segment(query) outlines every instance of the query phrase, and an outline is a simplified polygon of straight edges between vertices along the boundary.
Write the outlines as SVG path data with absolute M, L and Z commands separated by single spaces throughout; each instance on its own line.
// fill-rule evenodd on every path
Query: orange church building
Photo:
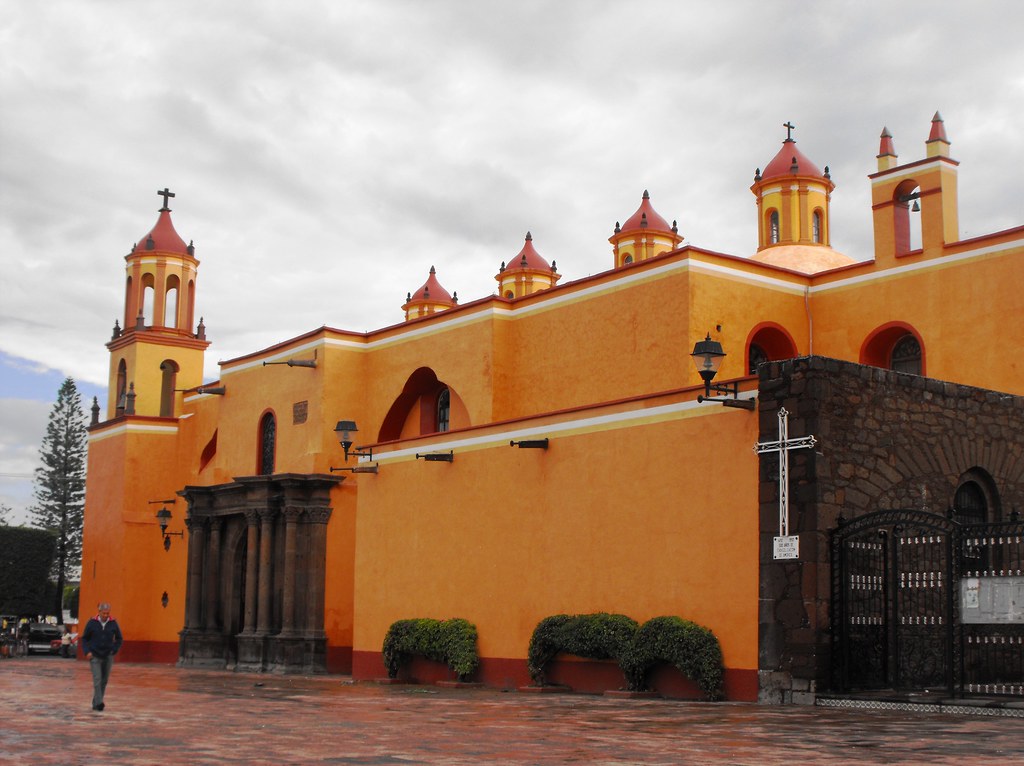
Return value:
M 975 400 L 974 388 L 1000 393 L 1001 424 L 1024 418 L 1022 362 L 1013 352 L 1024 334 L 1024 226 L 962 241 L 957 220 L 957 168 L 942 120 L 936 113 L 922 158 L 900 164 L 890 132 L 883 131 L 871 183 L 875 249 L 870 260 L 857 261 L 831 248 L 832 178 L 787 139 L 752 181 L 759 230 L 753 253 L 726 254 L 687 243 L 681 226 L 659 215 L 646 191 L 636 212 L 614 227 L 607 272 L 567 282 L 530 234 L 501 257 L 495 294 L 461 302 L 430 264 L 425 282 L 400 305 L 406 321 L 366 333 L 323 327 L 221 364 L 219 381 L 202 383 L 206 330 L 197 315 L 199 260 L 172 224 L 168 190 L 155 227 L 127 254 L 124 313 L 110 338 L 110 391 L 103 418 L 96 406 L 90 431 L 81 602 L 113 601 L 126 637 L 124 659 L 250 670 L 346 673 L 359 680 L 383 677 L 382 642 L 393 621 L 414 617 L 467 618 L 478 630 L 479 682 L 502 689 L 527 686 L 527 647 L 536 624 L 552 614 L 623 613 L 638 621 L 674 614 L 712 629 L 722 646 L 728 699 L 802 700 L 836 687 L 838 655 L 837 566 L 828 545 L 832 529 L 877 509 L 925 506 L 938 517 L 970 495 L 984 505 L 971 522 L 1011 524 L 1024 493 L 1024 446 L 999 433 L 958 435 L 965 446 L 936 457 L 935 466 L 892 460 L 865 470 L 857 446 L 888 426 L 859 437 L 842 423 L 871 421 L 868 391 L 885 390 L 903 431 L 872 446 L 878 458 L 894 443 L 921 444 L 914 413 L 924 400 L 944 409 L 921 417 L 957 434 L 956 403 Z M 551 675 L 578 690 L 597 691 L 622 685 L 613 663 L 562 656 Z M 778 440 L 785 407 L 791 439 L 815 434 L 814 445 L 788 455 L 793 474 L 780 483 L 775 474 L 786 448 L 754 448 Z M 693 688 L 666 673 L 660 691 L 686 697 Z M 790 503 L 787 528 L 779 527 L 782 495 Z M 844 390 L 842 405 L 819 392 Z M 1001 630 L 1020 632 L 1011 615 Z

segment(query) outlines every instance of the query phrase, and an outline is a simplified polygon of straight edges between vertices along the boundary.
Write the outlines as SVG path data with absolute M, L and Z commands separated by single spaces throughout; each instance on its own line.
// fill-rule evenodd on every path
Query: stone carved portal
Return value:
M 314 673 L 326 671 L 326 637 L 323 629 L 326 544 L 326 527 L 331 514 L 329 491 L 340 479 L 326 475 L 281 474 L 237 478 L 231 483 L 207 487 L 188 486 L 179 493 L 188 501 L 189 541 L 185 625 L 180 634 L 179 665 L 230 668 L 241 670 Z

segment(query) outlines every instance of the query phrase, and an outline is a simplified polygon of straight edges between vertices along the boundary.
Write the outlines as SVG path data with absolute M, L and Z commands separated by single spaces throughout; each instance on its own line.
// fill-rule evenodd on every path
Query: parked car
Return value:
M 33 623 L 29 625 L 28 644 L 28 653 L 41 652 L 56 654 L 59 650 L 62 632 L 59 627 L 45 623 Z M 57 650 L 53 648 L 53 643 L 56 639 Z

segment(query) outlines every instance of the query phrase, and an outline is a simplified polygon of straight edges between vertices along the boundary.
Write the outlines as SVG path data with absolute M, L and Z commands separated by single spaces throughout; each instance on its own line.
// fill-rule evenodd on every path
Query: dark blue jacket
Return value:
M 83 655 L 91 654 L 98 658 L 105 658 L 116 654 L 122 645 L 123 637 L 117 622 L 112 618 L 108 619 L 104 626 L 95 616 L 88 621 L 82 636 L 81 642 Z

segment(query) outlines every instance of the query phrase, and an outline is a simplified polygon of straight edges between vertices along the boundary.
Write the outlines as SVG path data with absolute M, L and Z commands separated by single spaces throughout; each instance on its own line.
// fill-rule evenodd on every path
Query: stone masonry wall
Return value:
M 790 534 L 800 535 L 800 559 L 773 561 L 773 537 L 778 534 L 778 456 L 762 455 L 760 463 L 760 533 L 759 668 L 761 701 L 809 703 L 830 684 L 830 534 L 842 514 L 847 521 L 878 510 L 914 507 L 943 514 L 952 506 L 956 489 L 967 472 L 990 479 L 995 520 L 1006 520 L 1013 511 L 1024 511 L 1024 398 L 822 357 L 806 357 L 762 365 L 760 372 L 759 414 L 760 442 L 777 440 L 779 407 L 789 411 L 789 438 L 815 435 L 816 447 L 790 452 Z

